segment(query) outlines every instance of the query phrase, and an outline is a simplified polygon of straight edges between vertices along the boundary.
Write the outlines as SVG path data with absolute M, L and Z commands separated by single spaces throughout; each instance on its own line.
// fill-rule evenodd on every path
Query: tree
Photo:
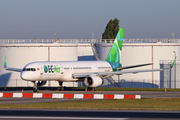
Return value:
M 115 39 L 116 36 L 118 32 L 119 28 L 119 21 L 116 17 L 114 20 L 110 19 L 110 21 L 109 21 L 103 34 L 102 35 L 102 39 Z
M 113 21 L 113 39 L 115 39 L 117 34 L 119 30 L 119 21 L 116 17 Z

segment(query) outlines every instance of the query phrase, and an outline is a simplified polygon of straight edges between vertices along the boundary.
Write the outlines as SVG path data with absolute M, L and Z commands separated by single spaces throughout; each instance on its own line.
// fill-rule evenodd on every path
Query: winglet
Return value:
M 4 58 L 4 68 L 7 68 L 6 55 Z
M 176 56 L 171 66 L 171 69 L 173 67 L 176 60 L 177 56 Z

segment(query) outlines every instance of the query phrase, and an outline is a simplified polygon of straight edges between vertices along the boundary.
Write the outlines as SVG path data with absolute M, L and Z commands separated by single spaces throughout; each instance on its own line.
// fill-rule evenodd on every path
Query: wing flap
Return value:
M 93 72 L 89 73 L 75 73 L 71 75 L 75 78 L 79 78 L 86 77 L 93 74 L 98 75 L 98 72 Z
M 140 72 L 148 72 L 159 71 L 163 71 L 164 69 L 147 69 L 143 70 L 130 70 L 118 71 L 104 72 L 99 72 L 85 73 L 74 73 L 72 76 L 75 78 L 86 77 L 90 75 L 94 74 L 98 76 L 102 76 L 113 75 L 117 75 L 128 74 L 129 73 L 136 74 Z M 166 69 L 170 69 L 168 68 L 164 68 Z
M 147 69 L 143 70 L 131 70 L 121 71 L 107 72 L 99 72 L 98 75 L 120 75 L 130 73 L 136 74 L 140 72 L 149 72 L 158 71 L 162 71 L 165 69 Z

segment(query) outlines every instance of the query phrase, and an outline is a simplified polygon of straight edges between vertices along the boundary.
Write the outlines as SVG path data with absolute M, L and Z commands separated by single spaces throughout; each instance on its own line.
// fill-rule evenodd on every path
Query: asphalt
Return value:
M 141 119 L 152 120 L 163 120 L 180 119 L 180 111 L 150 111 L 130 110 L 62 110 L 46 109 L 37 109 L 33 110 L 29 109 L 0 109 L 0 119 L 3 120 L 40 120 L 44 119 L 49 120 L 55 119 L 66 120 L 72 120 L 76 119 L 81 120 L 111 120 L 137 120 Z M 89 92 L 81 91 L 59 91 L 41 90 L 40 93 L 65 93 L 94 94 L 120 94 L 137 95 L 141 95 L 142 98 L 180 98 L 180 92 L 171 92 L 151 91 L 98 91 L 94 92 L 88 91 Z M 41 98 L 0 98 L 0 104 L 6 104 L 10 103 L 14 104 L 19 103 L 33 103 L 52 102 L 74 101 L 78 101 L 81 99 L 61 99 Z M 1 92 L 18 93 L 23 91 L 17 90 L 16 91 L 10 90 L 6 90 L 4 91 L 0 91 Z M 30 90 L 25 90 L 22 92 L 27 93 L 32 93 L 32 91 Z
M 136 120 L 140 119 L 155 120 L 164 119 L 162 120 L 180 119 L 180 112 L 178 111 L 146 111 L 128 110 L 58 110 L 50 109 L 46 110 L 46 109 L 37 110 L 17 109 L 0 109 L 0 119 L 5 119 L 3 120 L 12 119 L 28 119 L 26 120 L 33 119 L 38 119 L 36 120 L 43 119 L 49 120 L 52 119 L 66 119 L 70 120 L 77 119 L 88 120 L 92 119 L 96 120 L 101 119 L 107 120 L 105 119 L 112 120 Z

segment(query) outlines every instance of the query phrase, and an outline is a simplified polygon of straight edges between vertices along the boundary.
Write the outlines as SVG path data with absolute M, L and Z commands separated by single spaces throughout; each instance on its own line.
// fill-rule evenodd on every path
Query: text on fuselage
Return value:
M 59 73 L 60 73 L 60 67 L 57 66 L 59 65 L 44 65 L 44 72 L 47 73 L 56 73 L 54 72 Z

